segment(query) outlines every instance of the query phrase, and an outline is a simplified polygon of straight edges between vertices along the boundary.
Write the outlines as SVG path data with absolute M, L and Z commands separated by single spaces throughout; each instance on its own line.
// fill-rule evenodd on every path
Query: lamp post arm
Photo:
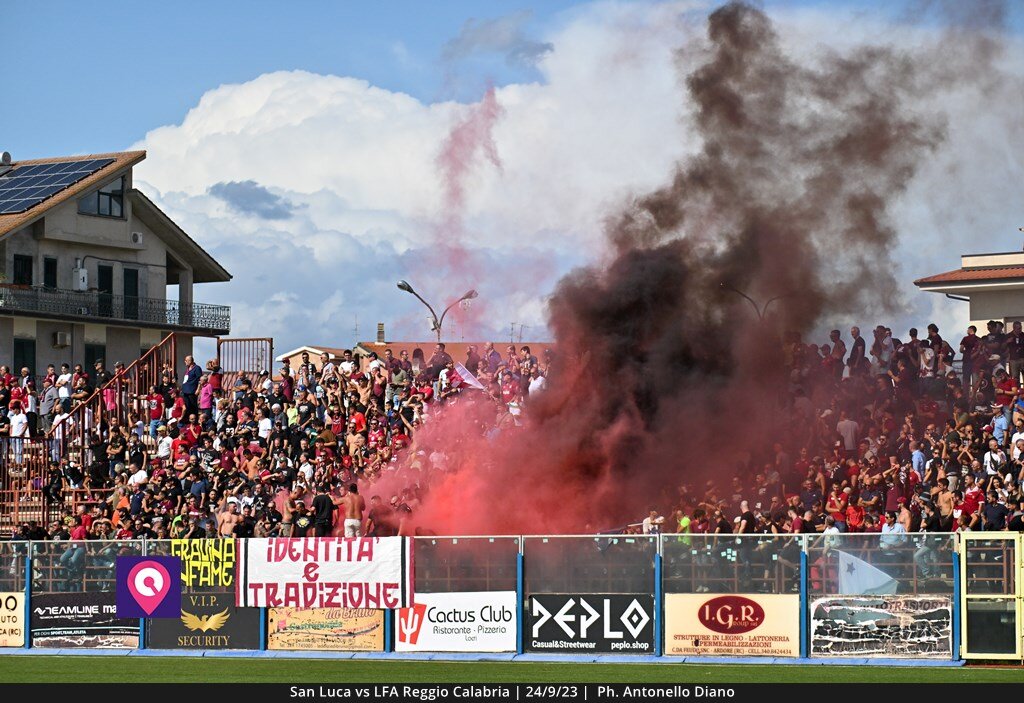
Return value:
M 432 306 L 417 293 L 413 290 L 410 290 L 411 293 L 422 303 L 427 307 L 431 314 L 438 328 L 440 327 L 440 322 Z M 441 319 L 443 320 L 443 314 Z
M 443 312 L 440 319 L 438 326 L 439 330 L 443 323 L 447 312 L 460 303 L 464 298 L 450 304 Z
M 759 319 L 763 319 L 763 314 L 757 303 L 748 295 L 732 287 L 723 283 L 720 284 L 723 289 L 728 290 L 739 295 L 750 303 L 753 307 L 755 312 L 758 316 Z M 765 309 L 768 308 L 766 304 Z
M 768 300 L 764 305 L 761 311 L 760 315 L 762 319 L 767 312 L 768 307 L 774 302 L 783 298 L 788 297 L 787 295 L 779 295 Z

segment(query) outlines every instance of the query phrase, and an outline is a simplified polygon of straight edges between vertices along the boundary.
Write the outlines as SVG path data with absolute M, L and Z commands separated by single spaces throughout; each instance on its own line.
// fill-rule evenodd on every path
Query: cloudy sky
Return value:
M 4 71 L 6 95 L 26 98 L 0 116 L 1 145 L 18 159 L 145 148 L 149 158 L 136 169 L 136 183 L 234 274 L 232 283 L 200 286 L 195 300 L 233 306 L 233 336 L 273 336 L 278 351 L 302 344 L 342 346 L 373 337 L 379 321 L 393 340 L 430 338 L 425 308 L 394 285 L 406 278 L 425 298 L 442 307 L 470 288 L 480 291 L 470 310 L 455 309 L 446 337 L 508 339 L 511 324 L 524 339 L 545 339 L 545 296 L 566 270 L 603 257 L 602 222 L 630 197 L 666 182 L 675 163 L 700 147 L 687 126 L 688 105 L 674 57 L 699 40 L 709 5 L 702 2 L 545 2 L 236 3 L 104 4 L 102 9 L 69 2 L 3 4 L 0 21 L 19 30 L 7 33 L 7 56 L 34 56 L 22 71 Z M 966 307 L 914 290 L 912 279 L 956 267 L 961 252 L 1018 250 L 1024 238 L 1017 228 L 1024 225 L 1024 100 L 1020 10 L 1007 16 L 1005 52 L 996 57 L 999 79 L 950 90 L 917 107 L 948 114 L 948 137 L 892 210 L 902 238 L 894 262 L 905 285 L 891 325 L 966 326 Z M 935 39 L 934 19 L 878 2 L 822 2 L 762 2 L 793 52 L 804 55 L 861 42 L 914 46 Z

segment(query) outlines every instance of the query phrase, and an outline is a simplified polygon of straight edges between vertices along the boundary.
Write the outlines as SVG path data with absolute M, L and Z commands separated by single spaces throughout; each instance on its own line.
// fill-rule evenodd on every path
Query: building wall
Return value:
M 8 364 L 13 358 L 13 344 L 14 318 L 8 317 L 0 317 L 0 364 Z
M 33 371 L 37 374 L 44 373 L 47 365 L 52 363 L 59 369 L 61 363 L 73 364 L 81 361 L 84 355 L 84 325 L 76 325 L 72 323 L 47 320 L 37 320 L 35 336 L 36 342 L 36 365 Z M 54 333 L 65 333 L 69 335 L 71 343 L 68 347 L 59 348 L 53 347 Z M 75 352 L 77 346 L 79 350 L 77 356 Z M 75 327 L 79 328 L 76 335 Z
M 12 280 L 14 254 L 33 256 L 33 284 L 43 285 L 44 258 L 57 258 L 57 288 L 75 290 L 74 270 L 78 258 L 88 273 L 88 288 L 95 289 L 98 283 L 98 266 L 107 265 L 112 267 L 114 295 L 123 295 L 124 268 L 139 269 L 139 297 L 165 299 L 167 280 L 167 246 L 146 225 L 132 215 L 130 199 L 124 196 L 124 219 L 78 214 L 78 199 L 63 204 L 48 212 L 42 220 L 11 235 L 0 252 L 7 280 Z M 134 231 L 142 234 L 142 245 L 133 244 L 130 237 Z M 131 187 L 131 172 L 128 172 L 126 189 Z
M 176 341 L 176 368 L 180 382 L 184 371 L 185 366 L 184 361 L 185 356 L 193 354 L 193 336 L 185 334 L 178 334 Z M 196 361 L 201 367 L 205 367 L 205 360 L 201 359 Z
M 999 320 L 1016 319 L 1024 317 L 1024 291 L 1005 290 L 1001 291 L 972 291 L 970 295 L 970 317 L 974 324 L 980 321 L 979 334 L 984 334 L 985 324 L 988 320 Z
M 140 331 L 136 328 L 125 328 L 109 326 L 106 330 L 106 360 L 108 368 L 112 369 L 116 361 L 121 361 L 128 365 L 139 357 L 140 343 Z
M 44 374 L 47 365 L 51 363 L 58 367 L 62 363 L 85 363 L 85 344 L 104 346 L 104 356 L 111 369 L 117 360 L 129 364 L 162 340 L 168 333 L 155 330 L 110 326 L 89 323 L 85 324 L 19 317 L 0 317 L 0 364 L 10 364 L 13 357 L 14 337 L 34 339 L 36 343 L 36 359 L 33 373 Z M 178 334 L 179 365 L 183 367 L 183 357 L 192 351 L 192 336 Z M 54 334 L 59 332 L 70 334 L 70 345 L 62 348 L 53 347 Z

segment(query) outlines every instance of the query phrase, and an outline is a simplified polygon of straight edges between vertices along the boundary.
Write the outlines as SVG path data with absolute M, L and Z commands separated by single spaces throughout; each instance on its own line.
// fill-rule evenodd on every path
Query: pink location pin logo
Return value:
M 169 592 L 171 585 L 170 575 L 164 566 L 156 561 L 145 561 L 137 564 L 130 570 L 127 582 L 127 586 L 132 596 L 148 616 L 158 608 Z

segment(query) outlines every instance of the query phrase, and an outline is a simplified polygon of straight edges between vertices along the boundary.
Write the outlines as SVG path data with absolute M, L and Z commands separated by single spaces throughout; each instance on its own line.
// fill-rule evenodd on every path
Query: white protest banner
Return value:
M 399 652 L 431 651 L 438 652 L 512 652 L 516 651 L 518 610 L 515 590 L 490 592 L 418 593 L 415 606 L 399 610 L 397 616 L 397 638 L 395 650 Z
M 268 538 L 239 540 L 238 571 L 236 578 L 236 604 L 243 607 L 392 609 L 413 605 L 412 539 L 405 537 L 362 538 L 327 537 L 305 538 Z

